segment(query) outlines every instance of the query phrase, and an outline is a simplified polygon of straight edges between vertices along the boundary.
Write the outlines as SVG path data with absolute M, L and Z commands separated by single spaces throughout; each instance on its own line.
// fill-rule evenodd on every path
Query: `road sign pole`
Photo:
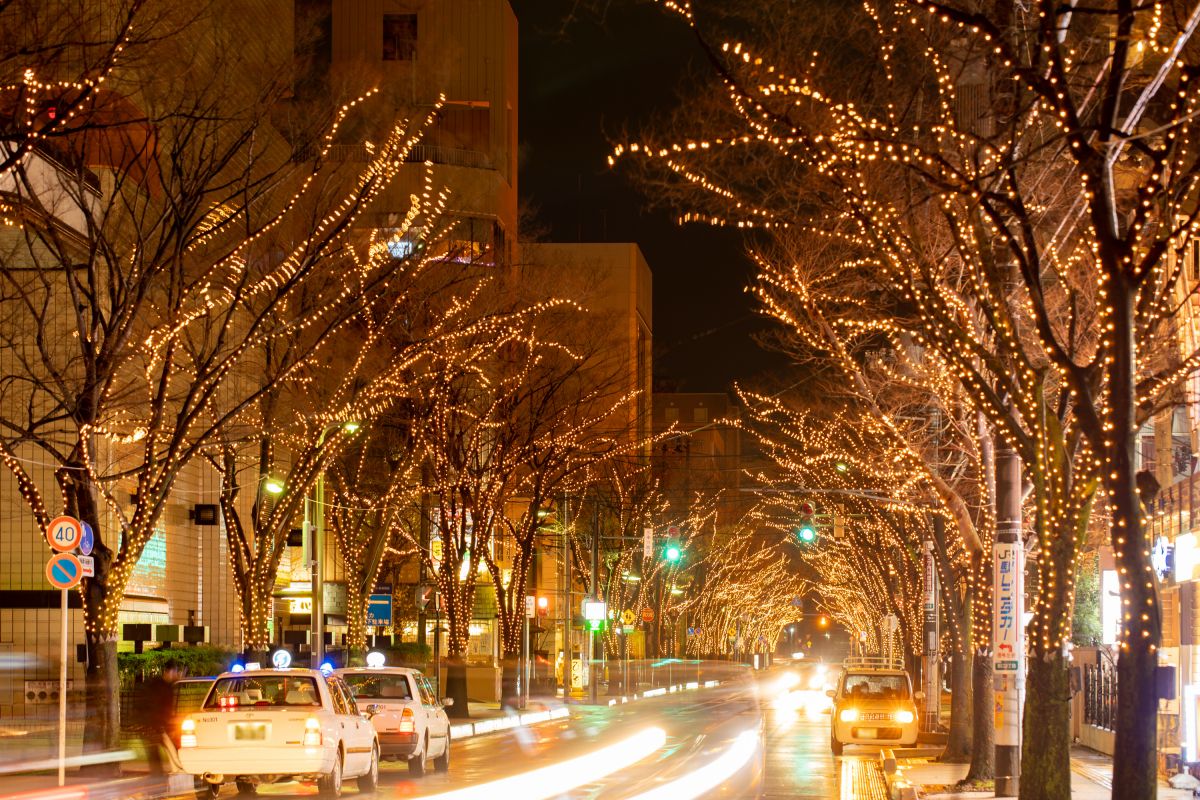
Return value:
M 59 700 L 58 773 L 58 786 L 65 786 L 66 726 L 67 671 L 68 643 L 68 595 L 66 589 L 61 589 L 61 604 Z

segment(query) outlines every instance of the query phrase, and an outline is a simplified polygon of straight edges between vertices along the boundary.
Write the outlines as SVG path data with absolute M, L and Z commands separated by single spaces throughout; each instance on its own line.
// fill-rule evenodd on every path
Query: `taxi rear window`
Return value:
M 182 714 L 191 712 L 201 708 L 206 695 L 213 683 L 211 680 L 185 680 L 177 682 L 174 687 L 175 699 L 175 713 Z
M 403 675 L 390 674 L 350 673 L 341 675 L 351 689 L 356 700 L 371 699 L 385 699 L 408 700 L 412 699 L 410 688 L 407 677 Z
M 246 707 L 312 707 L 321 705 L 320 695 L 314 680 L 307 676 L 274 675 L 248 676 L 222 678 L 217 681 L 205 704 L 205 709 L 222 709 Z
M 870 700 L 903 699 L 908 697 L 908 683 L 906 676 L 898 674 L 858 673 L 847 673 L 843 682 L 843 694 L 851 698 Z

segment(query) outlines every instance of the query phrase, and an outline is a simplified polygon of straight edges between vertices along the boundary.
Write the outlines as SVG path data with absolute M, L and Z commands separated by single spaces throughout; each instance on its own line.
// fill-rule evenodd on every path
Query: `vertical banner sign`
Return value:
M 925 701 L 923 716 L 925 730 L 936 730 L 940 720 L 940 706 L 941 698 L 940 681 L 938 673 L 939 657 L 939 641 L 938 580 L 932 542 L 927 540 L 924 544 L 923 561 L 923 627 L 924 649 L 923 669 Z
M 924 579 L 923 612 L 924 654 L 928 656 L 937 656 L 939 652 L 939 647 L 937 601 L 937 578 L 936 567 L 932 547 L 932 542 L 926 542 L 923 563 Z
M 653 552 L 653 527 L 644 527 L 643 555 L 644 559 L 648 559 L 652 558 Z
M 1021 729 L 1019 716 L 1023 678 L 1024 634 L 1022 626 L 1023 572 L 1021 544 L 1015 542 L 996 542 L 994 550 L 995 554 L 994 567 L 995 606 L 993 642 L 996 699 L 995 706 L 995 744 L 1015 747 L 1020 745 Z

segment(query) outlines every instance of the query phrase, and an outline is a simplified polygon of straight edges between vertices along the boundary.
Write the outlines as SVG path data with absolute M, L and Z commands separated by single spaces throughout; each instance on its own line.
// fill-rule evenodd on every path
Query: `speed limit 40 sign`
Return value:
M 75 549 L 80 543 L 83 533 L 82 524 L 73 517 L 64 515 L 54 518 L 47 528 L 46 533 L 47 539 L 51 547 L 58 552 L 66 552 Z

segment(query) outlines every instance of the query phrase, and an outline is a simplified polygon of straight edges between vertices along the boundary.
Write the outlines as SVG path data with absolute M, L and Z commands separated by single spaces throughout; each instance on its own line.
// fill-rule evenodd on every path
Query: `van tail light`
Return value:
M 181 728 L 180 747 L 197 747 L 197 739 L 195 734 L 196 726 L 195 720 L 186 717 L 181 723 Z
M 219 698 L 218 703 L 220 709 L 227 710 L 236 709 L 238 706 L 238 697 L 235 695 L 227 695 Z
M 322 737 L 319 720 L 314 717 L 308 717 L 305 723 L 305 731 L 302 739 L 304 747 L 319 747 L 322 743 Z
M 415 716 L 411 708 L 405 707 L 403 710 L 399 724 L 399 732 L 404 733 L 415 733 L 416 729 L 415 720 Z

